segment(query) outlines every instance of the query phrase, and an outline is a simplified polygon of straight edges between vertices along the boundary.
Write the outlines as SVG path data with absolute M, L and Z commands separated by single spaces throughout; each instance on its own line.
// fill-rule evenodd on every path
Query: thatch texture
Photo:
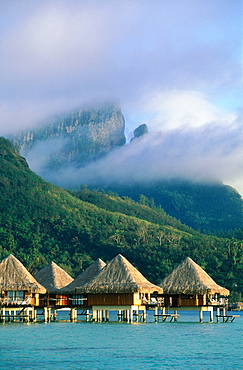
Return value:
M 48 293 L 56 293 L 62 288 L 69 284 L 73 281 L 73 278 L 54 262 L 50 262 L 50 263 L 40 270 L 35 276 L 36 280 L 42 285 L 46 288 Z
M 36 280 L 23 265 L 17 258 L 11 254 L 0 263 L 0 291 L 27 291 L 33 293 L 45 293 L 46 289 L 40 284 Z
M 226 296 L 230 294 L 229 290 L 218 285 L 215 282 L 203 269 L 190 258 L 188 257 L 175 269 L 173 270 L 171 274 L 166 277 L 159 285 L 163 288 L 165 294 L 213 294 L 218 293 Z
M 146 293 L 151 293 L 156 291 L 162 294 L 162 289 L 159 287 L 149 282 L 126 258 L 119 254 L 102 269 L 98 275 L 88 283 L 83 286 L 75 289 L 77 293 L 133 293 L 137 292 Z
M 74 279 L 71 283 L 60 290 L 60 293 L 73 294 L 76 292 L 76 288 L 80 287 L 89 282 L 106 266 L 106 263 L 100 259 L 96 261 L 86 269 Z

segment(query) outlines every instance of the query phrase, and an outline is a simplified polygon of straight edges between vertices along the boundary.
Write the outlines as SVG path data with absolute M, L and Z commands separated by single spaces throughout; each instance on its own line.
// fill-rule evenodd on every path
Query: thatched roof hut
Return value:
M 29 272 L 19 260 L 11 254 L 0 263 L 0 291 L 27 291 L 33 293 L 45 293 L 46 289 L 40 284 L 36 280 Z
M 214 280 L 197 264 L 190 258 L 188 256 L 178 267 L 174 269 L 170 275 L 163 279 L 159 286 L 163 288 L 165 294 L 213 294 L 217 293 L 223 295 L 228 296 L 230 292 L 226 289 L 216 284 Z
M 98 260 L 96 261 L 87 268 L 80 274 L 69 284 L 61 289 L 59 293 L 73 294 L 76 292 L 76 288 L 80 287 L 89 282 L 106 266 L 106 263 L 100 259 L 96 259 Z
M 46 288 L 48 293 L 57 293 L 60 289 L 69 284 L 73 281 L 73 278 L 54 262 L 50 262 L 50 263 L 41 269 L 35 276 L 36 280 L 42 285 Z
M 126 258 L 119 254 L 102 269 L 99 274 L 94 277 L 90 282 L 76 289 L 76 293 L 133 293 L 137 292 L 146 293 L 150 293 L 157 292 L 162 293 L 162 288 L 159 287 L 149 282 Z

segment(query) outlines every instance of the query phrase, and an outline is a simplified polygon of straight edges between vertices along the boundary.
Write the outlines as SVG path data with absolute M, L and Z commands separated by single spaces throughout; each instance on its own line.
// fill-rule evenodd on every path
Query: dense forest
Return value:
M 120 252 L 153 283 L 158 283 L 187 256 L 191 258 L 209 273 L 217 283 L 239 294 L 243 293 L 243 245 L 242 230 L 235 231 L 233 235 L 229 230 L 227 237 L 201 234 L 167 214 L 161 206 L 157 207 L 153 201 L 140 194 L 137 202 L 127 197 L 120 197 L 114 193 L 95 190 L 91 190 L 84 186 L 77 192 L 66 191 L 45 181 L 30 170 L 26 161 L 14 149 L 13 144 L 4 138 L 0 138 L 0 260 L 12 252 L 33 274 L 52 260 L 61 266 L 74 277 L 99 257 L 107 262 Z
M 180 220 L 184 223 L 201 232 L 209 234 L 220 235 L 224 232 L 235 229 L 242 229 L 243 223 L 243 201 L 239 193 L 234 189 L 219 182 L 206 182 L 202 183 L 177 179 L 166 180 L 149 183 L 140 183 L 124 186 L 114 185 L 108 188 L 120 195 L 128 196 L 136 201 L 140 201 L 140 195 L 145 196 L 144 200 L 144 204 L 151 204 L 151 199 L 156 206 L 161 206 L 170 215 Z

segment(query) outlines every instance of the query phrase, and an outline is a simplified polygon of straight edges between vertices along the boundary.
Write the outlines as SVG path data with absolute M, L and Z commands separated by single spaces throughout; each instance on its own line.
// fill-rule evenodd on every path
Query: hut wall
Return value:
M 176 294 L 174 295 L 165 295 L 164 298 L 164 305 L 168 307 L 170 306 L 177 307 L 191 307 L 206 306 L 207 302 L 206 301 L 206 295 L 196 295 L 198 294 L 191 295 L 187 295 L 183 294 L 179 295 L 180 294 Z
M 199 301 L 197 293 L 196 295 L 182 295 L 181 298 L 181 306 L 192 307 L 199 306 Z
M 202 295 L 199 295 L 198 298 L 198 304 L 199 306 L 203 306 L 207 305 L 207 303 L 206 294 Z
M 103 305 L 104 307 L 105 305 L 109 306 L 116 305 L 114 306 L 124 305 L 122 306 L 129 305 L 133 305 L 134 303 L 134 293 L 106 293 L 102 294 L 96 293 L 98 294 L 88 294 L 88 303 L 86 303 L 90 306 L 98 305 L 99 306 Z M 142 300 L 138 301 L 141 302 L 141 301 Z
M 36 306 L 40 306 L 43 307 L 47 305 L 46 300 L 47 300 L 47 296 L 42 294 L 41 293 L 38 300 L 38 304 L 36 304 Z
M 164 305 L 167 307 L 172 306 L 172 298 L 173 297 L 166 295 L 162 298 L 164 298 Z

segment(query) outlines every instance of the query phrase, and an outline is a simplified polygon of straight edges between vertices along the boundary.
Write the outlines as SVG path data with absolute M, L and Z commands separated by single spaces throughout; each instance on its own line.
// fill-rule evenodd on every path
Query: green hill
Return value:
M 29 270 L 33 273 L 52 260 L 64 268 L 74 276 L 99 257 L 107 262 L 120 252 L 127 258 L 152 282 L 157 283 L 171 271 L 182 259 L 189 256 L 199 264 L 220 284 L 230 289 L 237 286 L 238 290 L 243 291 L 243 273 L 242 263 L 243 255 L 242 240 L 227 239 L 203 235 L 191 229 L 175 219 L 169 216 L 160 208 L 156 208 L 153 204 L 147 205 L 137 203 L 128 198 L 121 198 L 112 193 L 108 194 L 83 188 L 79 193 L 72 193 L 48 183 L 31 171 L 24 158 L 18 155 L 11 143 L 4 138 L 0 138 L 0 259 L 12 253 L 24 263 Z
M 205 233 L 209 233 L 217 235 L 230 230 L 243 228 L 243 200 L 238 192 L 234 189 L 221 183 L 200 183 L 176 179 L 165 181 L 159 181 L 145 184 L 139 183 L 133 185 L 125 186 L 114 185 L 108 189 L 116 192 L 120 195 L 130 197 L 136 201 L 139 201 L 141 194 L 147 198 L 152 200 L 156 206 L 161 206 L 170 215 L 196 230 Z

